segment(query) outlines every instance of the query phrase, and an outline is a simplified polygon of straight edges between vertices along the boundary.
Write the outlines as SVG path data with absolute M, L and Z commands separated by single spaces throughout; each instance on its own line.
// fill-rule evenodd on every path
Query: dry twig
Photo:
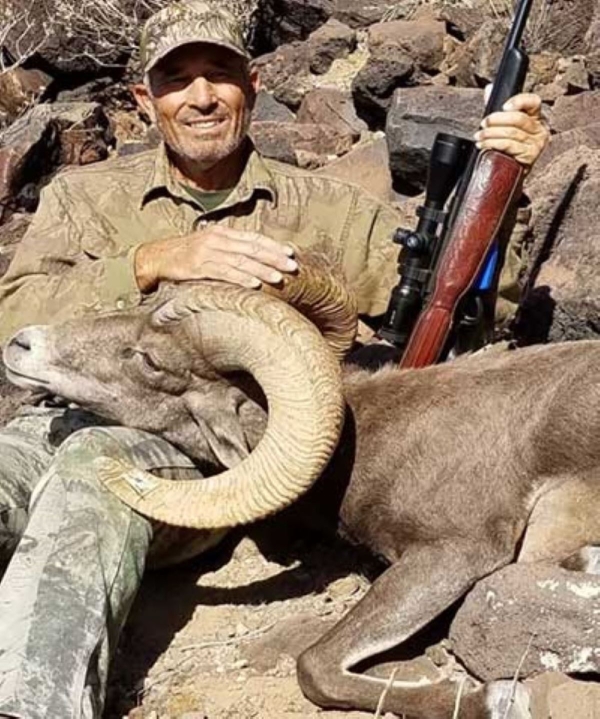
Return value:
M 393 685 L 398 668 L 397 666 L 392 672 L 388 681 L 380 696 L 374 717 L 374 719 L 381 719 L 383 714 L 385 701 L 389 692 Z

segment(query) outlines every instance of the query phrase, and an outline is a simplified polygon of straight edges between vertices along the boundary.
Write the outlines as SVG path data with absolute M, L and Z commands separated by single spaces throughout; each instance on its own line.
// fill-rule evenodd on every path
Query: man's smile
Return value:
M 196 120 L 184 122 L 184 125 L 196 131 L 203 132 L 207 132 L 222 127 L 230 120 L 227 116 L 222 118 L 217 118 L 209 120 Z

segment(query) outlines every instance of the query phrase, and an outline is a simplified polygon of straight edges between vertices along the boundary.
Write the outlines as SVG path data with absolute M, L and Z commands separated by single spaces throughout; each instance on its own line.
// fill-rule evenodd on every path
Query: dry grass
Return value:
M 565 54 L 570 54 L 572 49 L 573 37 L 580 29 L 585 27 L 588 20 L 585 9 L 581 7 L 569 17 L 567 21 L 555 22 L 551 16 L 552 6 L 551 0 L 535 0 L 533 8 L 527 26 L 525 42 L 530 53 L 540 52 L 550 46 Z M 384 17 L 385 21 L 401 19 L 410 19 L 420 7 L 425 6 L 439 7 L 450 6 L 459 6 L 467 8 L 482 8 L 482 22 L 487 8 L 488 17 L 504 21 L 508 27 L 513 17 L 516 0 L 402 0 L 389 9 Z
M 551 0 L 535 0 L 527 26 L 525 41 L 529 53 L 536 53 L 551 47 L 565 55 L 573 54 L 573 43 L 585 29 L 589 20 L 585 4 L 581 3 L 566 19 L 564 15 L 557 20 L 556 11 Z M 495 16 L 506 21 L 507 27 L 512 18 L 514 5 L 511 0 L 488 0 Z
M 135 53 L 142 24 L 149 16 L 168 4 L 173 0 L 77 0 L 0 0 L 0 48 L 7 47 L 10 53 L 0 52 L 0 73 L 6 71 L 10 66 L 19 65 L 51 43 L 55 36 L 61 39 L 62 60 L 68 60 L 79 57 L 88 57 L 100 66 L 108 66 L 117 55 L 128 56 Z M 228 0 L 227 5 L 248 27 L 258 0 Z M 77 50 L 70 49 L 70 45 L 76 46 Z

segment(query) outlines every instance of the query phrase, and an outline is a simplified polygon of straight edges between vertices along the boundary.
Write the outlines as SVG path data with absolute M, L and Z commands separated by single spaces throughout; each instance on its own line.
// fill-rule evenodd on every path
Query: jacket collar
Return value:
M 275 206 L 277 202 L 277 188 L 273 177 L 264 159 L 258 152 L 252 144 L 245 167 L 238 183 L 222 207 L 229 207 L 252 199 L 255 193 L 260 191 L 267 192 Z M 156 152 L 155 160 L 151 169 L 141 200 L 141 209 L 156 196 L 169 196 L 173 199 L 177 198 L 186 202 L 192 202 L 190 197 L 173 177 L 172 170 L 165 144 L 161 142 Z

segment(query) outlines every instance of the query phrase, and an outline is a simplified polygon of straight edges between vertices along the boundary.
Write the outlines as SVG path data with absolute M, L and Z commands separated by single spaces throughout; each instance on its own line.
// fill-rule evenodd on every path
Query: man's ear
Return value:
M 149 118 L 152 123 L 156 123 L 156 116 L 152 99 L 150 92 L 146 84 L 138 83 L 131 86 L 131 91 L 135 99 L 141 113 Z
M 227 468 L 233 467 L 249 455 L 250 449 L 247 444 L 239 412 L 243 396 L 237 388 L 230 386 L 222 386 L 212 386 L 209 392 L 191 391 L 185 395 L 185 403 L 205 441 L 220 463 Z
M 249 71 L 249 78 L 250 84 L 255 94 L 258 94 L 262 86 L 262 85 L 258 69 L 253 67 Z

